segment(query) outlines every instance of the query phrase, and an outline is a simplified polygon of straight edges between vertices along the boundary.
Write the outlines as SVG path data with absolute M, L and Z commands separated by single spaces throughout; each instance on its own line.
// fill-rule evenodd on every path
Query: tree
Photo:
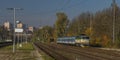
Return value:
M 90 16 L 91 18 L 92 14 L 88 12 L 85 13 L 80 14 L 78 17 L 77 17 L 72 20 L 70 24 L 69 29 L 68 29 L 70 34 L 73 36 L 80 35 L 81 34 L 85 34 L 87 29 L 87 32 L 90 27 Z M 89 33 L 86 34 L 89 35 Z
M 118 34 L 117 36 L 118 36 L 119 36 L 119 37 L 117 37 L 117 41 L 116 42 L 117 47 L 120 47 L 120 36 L 120 30 Z
M 45 42 L 46 43 L 47 42 L 48 44 L 53 37 L 53 28 L 49 26 L 45 26 L 43 27 L 40 29 L 39 29 L 35 32 L 34 33 L 34 40 L 41 41 L 41 42 Z
M 66 36 L 66 32 L 68 31 L 66 31 L 68 26 L 69 20 L 68 21 L 67 17 L 65 13 L 58 12 L 60 13 L 55 14 L 57 15 L 57 20 L 55 24 L 55 30 L 56 38 L 59 37 Z
M 8 39 L 11 39 L 10 31 L 9 31 L 5 28 L 2 26 L 0 28 L 0 38 L 3 42 L 4 41 Z
M 53 28 L 49 26 L 45 26 L 44 28 L 43 26 L 43 32 L 42 30 L 43 33 L 44 41 L 49 43 L 50 41 L 53 37 Z
M 80 14 L 78 17 L 73 19 L 70 23 L 68 31 L 69 32 L 68 34 L 72 36 L 75 36 L 81 34 L 85 34 L 89 36 L 91 40 L 90 39 L 91 44 L 95 46 L 96 45 L 102 46 L 104 47 L 113 46 L 112 42 L 112 38 L 113 34 L 112 36 L 113 32 L 112 34 L 113 30 L 113 8 L 109 7 L 110 8 L 107 8 L 101 11 L 99 11 L 94 14 L 92 14 L 88 12 Z M 120 13 L 119 15 L 120 11 L 120 9 L 116 4 L 115 11 L 115 44 L 120 42 L 119 40 L 120 34 L 119 36 L 120 26 Z M 92 20 L 92 24 L 92 28 L 90 28 L 90 20 Z M 91 18 L 92 15 L 92 19 Z

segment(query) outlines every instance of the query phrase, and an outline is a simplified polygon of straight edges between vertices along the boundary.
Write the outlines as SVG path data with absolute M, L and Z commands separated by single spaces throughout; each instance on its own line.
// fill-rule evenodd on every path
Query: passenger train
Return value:
M 84 47 L 82 46 L 89 46 L 89 42 L 90 40 L 88 36 L 83 34 L 79 36 L 66 37 L 63 37 L 57 38 L 57 43 L 60 44 L 68 44 L 73 45 L 80 46 Z

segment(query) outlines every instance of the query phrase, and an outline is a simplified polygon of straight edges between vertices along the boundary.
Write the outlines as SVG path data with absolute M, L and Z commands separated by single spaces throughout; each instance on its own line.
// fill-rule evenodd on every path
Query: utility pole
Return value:
M 16 23 L 16 10 L 22 10 L 22 8 L 6 8 L 9 10 L 13 10 L 13 16 L 14 14 L 13 18 L 14 22 L 14 28 L 13 26 L 14 29 L 13 36 L 14 34 L 13 39 L 13 53 L 15 53 L 15 44 L 16 40 L 15 42 L 16 37 L 15 33 Z
M 27 40 L 28 28 L 28 24 L 26 24 L 27 29 L 26 30 L 25 35 L 26 33 L 25 37 L 26 35 L 26 42 L 27 44 Z
M 115 43 L 115 26 L 116 14 L 115 15 L 116 11 L 116 2 L 117 1 L 113 0 L 113 6 L 112 4 L 113 14 L 113 43 Z
M 92 37 L 92 16 L 93 15 L 89 14 L 90 26 L 90 41 Z
M 89 13 L 89 24 L 90 34 L 89 37 L 91 42 L 92 40 L 92 36 L 93 32 L 92 34 L 93 26 L 92 27 L 93 21 L 92 20 L 93 16 L 92 13 Z M 90 41 L 89 44 L 90 46 Z
M 15 11 L 17 9 L 13 8 L 14 13 L 13 11 L 14 15 L 14 28 L 13 32 L 14 30 L 14 35 L 13 46 L 13 53 L 15 53 L 15 24 L 16 26 L 15 18 L 16 20 Z

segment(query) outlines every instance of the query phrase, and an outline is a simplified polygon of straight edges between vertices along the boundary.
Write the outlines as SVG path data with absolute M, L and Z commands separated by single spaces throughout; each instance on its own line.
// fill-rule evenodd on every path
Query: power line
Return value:
M 40 12 L 42 15 L 48 13 L 46 14 L 54 13 L 54 12 L 66 10 L 68 8 L 78 8 L 75 6 L 83 6 L 81 4 L 87 3 L 85 2 L 88 0 L 83 0 L 76 4 L 69 6 L 67 5 L 70 4 L 71 0 L 67 0 L 66 3 L 65 2 L 61 8 L 56 8 L 58 9 L 51 10 L 44 12 Z
M 64 2 L 64 4 L 60 10 L 64 10 L 65 6 L 66 8 L 67 6 L 71 1 L 72 0 L 67 0 L 65 4 Z
M 77 6 L 83 6 L 80 4 L 83 4 L 87 2 L 87 0 L 83 0 L 78 3 L 70 6 L 69 6 L 63 9 L 70 8 L 77 8 Z

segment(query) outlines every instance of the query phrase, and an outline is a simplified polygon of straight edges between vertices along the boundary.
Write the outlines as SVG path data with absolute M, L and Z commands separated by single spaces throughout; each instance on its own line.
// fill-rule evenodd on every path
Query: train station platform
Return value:
M 17 47 L 14 54 L 12 51 L 12 46 L 8 46 L 6 47 L 0 48 L 0 60 L 44 60 L 44 59 L 40 53 L 39 54 L 38 49 L 37 51 L 31 43 L 23 43 L 21 48 L 20 46 L 19 48 Z

